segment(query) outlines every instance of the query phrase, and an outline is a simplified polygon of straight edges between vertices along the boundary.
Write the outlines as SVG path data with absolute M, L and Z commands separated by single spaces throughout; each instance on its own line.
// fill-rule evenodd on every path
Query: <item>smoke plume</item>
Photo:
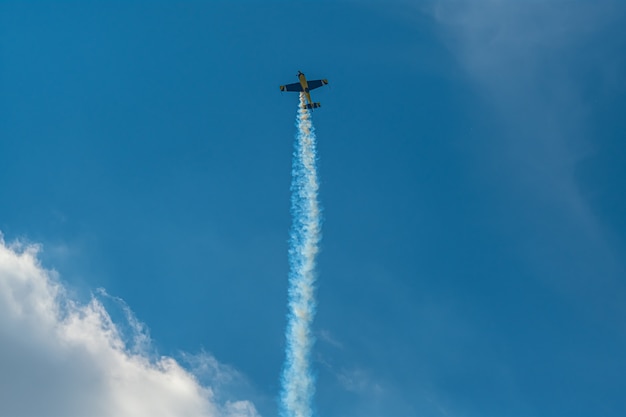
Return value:
M 316 163 L 316 140 L 309 110 L 304 107 L 304 94 L 300 93 L 299 107 L 297 119 L 298 132 L 296 138 L 292 172 L 291 198 L 292 226 L 290 237 L 289 252 L 290 269 L 288 298 L 289 302 L 288 323 L 286 333 L 286 358 L 282 378 L 282 390 L 281 399 L 282 413 L 284 417 L 312 417 L 312 399 L 315 387 L 310 361 L 311 350 L 314 340 L 311 329 L 311 325 L 315 314 L 315 264 L 321 233 L 320 210 L 318 200 L 318 183 Z

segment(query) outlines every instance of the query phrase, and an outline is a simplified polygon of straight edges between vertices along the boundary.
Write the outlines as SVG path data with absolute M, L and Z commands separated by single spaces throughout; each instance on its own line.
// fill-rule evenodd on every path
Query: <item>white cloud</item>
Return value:
M 116 325 L 111 319 L 102 303 L 95 296 L 88 304 L 82 304 L 71 299 L 55 272 L 42 268 L 38 259 L 39 246 L 34 245 L 6 244 L 0 236 L 0 415 L 12 416 L 115 417 L 203 416 L 246 417 L 259 416 L 254 406 L 250 401 L 236 401 L 216 396 L 213 387 L 201 385 L 195 376 L 170 357 L 153 358 L 148 352 L 149 338 L 142 329 L 142 325 L 131 316 L 130 325 L 135 331 L 134 346 L 128 347 Z M 204 354 L 205 361 L 220 371 L 214 374 L 216 387 L 224 379 L 239 377 L 236 371 L 219 363 L 208 354 Z

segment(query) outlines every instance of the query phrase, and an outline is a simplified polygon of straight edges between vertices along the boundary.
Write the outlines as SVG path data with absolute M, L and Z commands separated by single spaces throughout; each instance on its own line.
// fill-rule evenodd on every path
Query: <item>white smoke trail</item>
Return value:
M 316 140 L 309 110 L 304 108 L 304 96 L 301 92 L 297 123 L 298 131 L 296 140 L 292 172 L 292 197 L 291 208 L 293 219 L 289 249 L 290 272 L 289 279 L 289 311 L 288 315 L 286 357 L 282 378 L 281 406 L 283 417 L 312 417 L 312 399 L 314 391 L 314 377 L 311 370 L 310 359 L 311 350 L 314 340 L 311 327 L 315 312 L 315 261 L 321 236 L 320 211 L 318 201 L 318 182 L 316 164 Z

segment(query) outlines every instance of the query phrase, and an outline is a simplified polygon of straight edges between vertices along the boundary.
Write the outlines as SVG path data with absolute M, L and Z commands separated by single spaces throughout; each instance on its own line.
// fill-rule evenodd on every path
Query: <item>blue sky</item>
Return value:
M 276 415 L 286 320 L 290 178 L 297 96 L 279 92 L 278 85 L 293 82 L 299 69 L 311 78 L 327 78 L 331 86 L 313 92 L 323 106 L 312 115 L 318 139 L 321 204 L 324 210 L 314 362 L 318 380 L 315 401 L 318 416 L 625 416 L 626 280 L 626 120 L 623 116 L 626 105 L 626 7 L 617 1 L 480 1 L 376 2 L 3 2 L 0 6 L 0 228 L 7 246 L 17 240 L 43 245 L 37 256 L 44 268 L 55 269 L 70 298 L 87 303 L 98 287 L 123 300 L 149 331 L 153 350 L 176 359 L 194 373 L 194 355 L 213 357 L 231 378 L 226 384 L 213 373 L 195 376 L 221 396 L 251 402 L 262 416 Z M 119 303 L 105 297 L 110 316 L 119 317 Z M 17 397 L 13 414 L 29 415 Z M 9 321 L 2 338 L 16 338 Z M 17 369 L 11 379 L 26 378 L 29 372 Z M 3 363 L 12 363 L 11 350 L 5 348 Z

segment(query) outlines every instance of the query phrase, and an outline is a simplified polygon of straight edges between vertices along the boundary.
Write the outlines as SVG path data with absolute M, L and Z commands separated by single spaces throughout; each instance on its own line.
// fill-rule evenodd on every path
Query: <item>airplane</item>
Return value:
M 322 105 L 317 102 L 312 102 L 310 94 L 310 90 L 312 90 L 328 84 L 328 82 L 326 79 L 316 80 L 307 81 L 305 75 L 299 70 L 297 76 L 299 79 L 299 83 L 288 84 L 280 86 L 280 91 L 295 92 L 304 92 L 307 102 L 303 107 L 303 109 L 311 109 L 318 108 Z

